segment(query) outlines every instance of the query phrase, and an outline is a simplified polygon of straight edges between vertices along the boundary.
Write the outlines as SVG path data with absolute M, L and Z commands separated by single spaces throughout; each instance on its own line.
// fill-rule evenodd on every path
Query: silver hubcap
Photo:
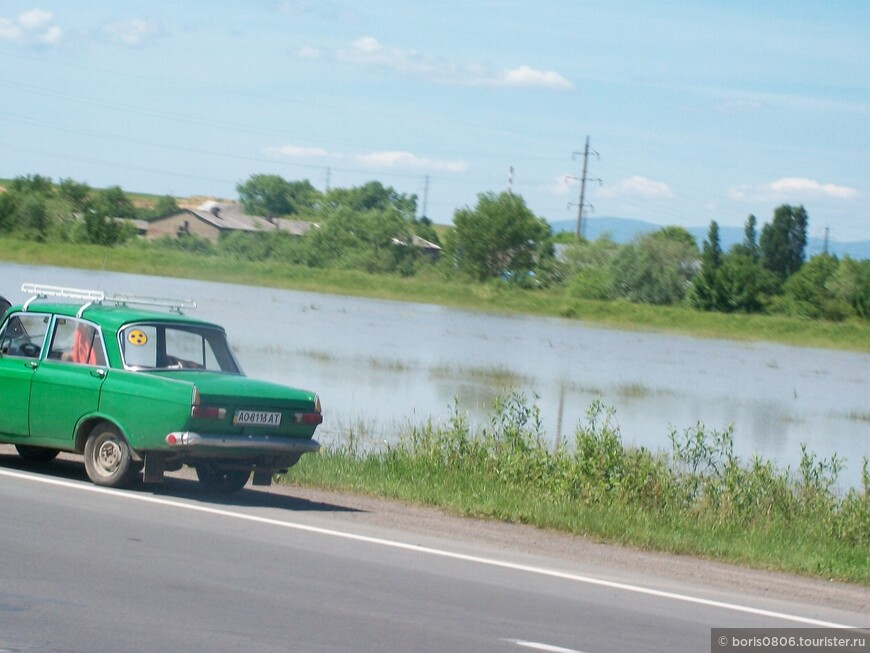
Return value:
M 94 459 L 95 465 L 99 472 L 105 475 L 109 475 L 116 471 L 120 464 L 121 460 L 121 450 L 119 444 L 111 439 L 100 444 L 95 454 Z

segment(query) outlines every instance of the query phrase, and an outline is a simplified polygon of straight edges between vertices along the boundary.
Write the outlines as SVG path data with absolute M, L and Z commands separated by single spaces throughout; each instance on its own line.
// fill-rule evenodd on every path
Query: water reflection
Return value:
M 200 305 L 195 316 L 225 325 L 245 370 L 251 376 L 317 390 L 323 401 L 326 419 L 319 437 L 327 442 L 348 426 L 367 430 L 376 440 L 390 440 L 403 422 L 448 419 L 454 400 L 475 419 L 485 419 L 497 394 L 514 387 L 537 399 L 548 434 L 569 440 L 591 402 L 597 399 L 614 408 L 625 442 L 654 449 L 668 449 L 670 429 L 686 429 L 699 422 L 719 430 L 733 423 L 735 448 L 742 459 L 757 453 L 784 466 L 797 467 L 802 442 L 823 458 L 836 453 L 849 459 L 842 480 L 849 485 L 860 482 L 861 456 L 869 454 L 870 416 L 867 406 L 870 359 L 869 355 L 766 344 L 693 339 L 679 336 L 599 329 L 568 320 L 501 316 L 431 306 L 154 277 L 0 264 L 0 293 L 15 301 L 24 298 L 17 291 L 24 281 L 168 297 L 194 297 Z

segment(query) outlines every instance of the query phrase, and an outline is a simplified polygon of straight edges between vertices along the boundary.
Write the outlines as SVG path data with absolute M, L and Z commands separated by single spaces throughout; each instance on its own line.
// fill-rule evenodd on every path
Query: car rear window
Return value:
M 220 329 L 191 325 L 183 325 L 152 323 L 136 323 L 123 328 L 119 333 L 119 341 L 125 367 L 132 369 L 199 369 L 240 374 L 240 370 L 228 346 L 224 332 Z

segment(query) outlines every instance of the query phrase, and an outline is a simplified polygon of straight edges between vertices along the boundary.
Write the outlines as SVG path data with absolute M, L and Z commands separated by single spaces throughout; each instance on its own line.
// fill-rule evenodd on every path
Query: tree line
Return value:
M 803 206 L 782 205 L 774 210 L 771 222 L 761 225 L 753 214 L 746 219 L 743 241 L 723 252 L 717 223 L 713 221 L 701 248 L 686 229 L 671 226 L 640 236 L 628 244 L 618 244 L 606 235 L 594 240 L 576 239 L 570 234 L 554 234 L 548 222 L 528 209 L 522 196 L 510 193 L 480 193 L 476 205 L 455 211 L 452 227 L 437 229 L 427 217 L 417 218 L 417 199 L 373 180 L 361 186 L 320 191 L 307 180 L 289 181 L 277 175 L 257 174 L 236 185 L 239 201 L 247 214 L 304 220 L 317 224 L 301 237 L 284 232 L 227 233 L 216 243 L 189 235 L 142 244 L 125 218 L 152 220 L 179 211 L 174 198 L 167 196 L 137 206 L 119 187 L 98 190 L 66 178 L 56 183 L 39 175 L 15 178 L 0 195 L 0 234 L 43 242 L 78 242 L 102 245 L 155 246 L 255 261 L 272 260 L 309 267 L 360 270 L 372 274 L 425 275 L 562 293 L 573 298 L 691 306 L 699 310 L 735 313 L 777 313 L 838 321 L 854 318 L 870 321 L 870 261 L 821 254 L 806 260 L 808 214 Z M 443 247 L 438 258 L 427 256 L 414 243 L 415 235 Z

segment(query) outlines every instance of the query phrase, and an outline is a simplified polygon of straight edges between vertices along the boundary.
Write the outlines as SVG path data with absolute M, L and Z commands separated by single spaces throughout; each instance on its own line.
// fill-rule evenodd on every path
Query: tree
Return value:
M 772 273 L 761 266 L 758 260 L 747 254 L 739 245 L 735 245 L 729 253 L 723 256 L 722 264 L 718 271 L 718 279 L 721 296 L 721 301 L 718 310 L 725 312 L 758 312 L 764 308 L 764 294 L 770 294 L 778 283 Z
M 760 251 L 757 238 L 757 218 L 751 213 L 747 219 L 744 228 L 744 240 L 742 244 L 742 250 L 750 259 L 757 260 L 760 258 Z
M 172 215 L 179 212 L 180 210 L 174 196 L 168 195 L 159 197 L 149 214 L 154 218 L 161 218 Z
M 251 175 L 247 182 L 237 184 L 236 189 L 239 195 L 240 203 L 247 214 L 273 217 L 293 215 L 314 207 L 321 194 L 306 180 L 289 182 L 278 175 L 261 174 Z
M 835 256 L 823 254 L 812 258 L 788 279 L 783 287 L 784 300 L 783 304 L 788 312 L 804 317 L 829 319 L 837 321 L 841 320 L 851 313 L 851 307 L 845 299 L 836 297 L 831 291 L 829 283 L 839 270 L 840 262 Z
M 92 200 L 92 190 L 87 184 L 74 181 L 68 178 L 60 180 L 57 186 L 57 192 L 59 196 L 71 204 L 75 211 L 83 212 L 91 206 Z
M 49 194 L 53 188 L 53 183 L 51 178 L 42 176 L 38 175 L 29 175 L 16 177 L 10 183 L 7 190 L 17 193 L 26 194 Z
M 717 221 L 712 221 L 709 228 L 708 235 L 704 242 L 701 257 L 701 266 L 699 271 L 692 281 L 692 290 L 690 294 L 690 301 L 694 306 L 703 310 L 712 311 L 723 310 L 727 304 L 724 295 L 720 273 L 720 269 L 722 265 L 722 253 L 718 225 Z
M 502 277 L 527 277 L 535 268 L 541 256 L 546 256 L 553 251 L 549 241 L 552 233 L 550 226 L 529 209 L 521 196 L 506 192 L 497 195 L 491 192 L 479 194 L 477 206 L 473 209 L 467 207 L 456 211 L 454 217 L 454 228 L 450 234 L 448 248 L 458 268 L 478 280 Z
M 389 273 L 396 272 L 406 276 L 412 274 L 420 253 L 418 249 L 410 245 L 411 233 L 409 224 L 397 210 L 371 210 L 360 212 L 345 205 L 336 209 L 327 211 L 322 217 L 319 228 L 309 230 L 303 237 L 304 243 L 303 259 L 306 264 L 315 267 L 330 267 L 360 270 L 371 273 Z
M 46 204 L 46 196 L 40 193 L 32 193 L 24 196 L 18 209 L 18 225 L 25 237 L 40 242 L 45 242 L 48 233 L 50 224 Z
M 7 233 L 13 231 L 17 225 L 17 212 L 19 203 L 16 194 L 10 192 L 0 193 L 0 233 Z
M 610 299 L 613 286 L 611 276 L 613 259 L 619 254 L 621 247 L 607 233 L 592 241 L 581 238 L 578 242 L 572 232 L 563 232 L 571 238 L 561 257 L 568 271 L 567 290 L 571 296 L 586 299 Z
M 847 256 L 841 260 L 838 268 L 827 281 L 825 286 L 834 297 L 844 302 L 850 306 L 855 315 L 866 320 L 870 320 L 870 258 L 858 261 Z
M 805 251 L 807 240 L 808 214 L 803 206 L 798 207 L 783 205 L 775 209 L 773 222 L 765 225 L 762 231 L 760 241 L 761 256 L 764 267 L 773 272 L 782 283 L 799 269 L 805 260 Z
M 97 192 L 94 204 L 94 209 L 97 214 L 104 217 L 113 218 L 123 218 L 132 219 L 137 217 L 136 209 L 132 202 L 129 198 L 119 186 L 113 186 Z
M 331 208 L 345 207 L 360 212 L 372 210 L 381 211 L 393 210 L 398 212 L 403 219 L 410 222 L 414 220 L 416 213 L 416 195 L 401 194 L 391 187 L 386 187 L 377 181 L 371 181 L 361 186 L 350 188 L 336 188 L 331 190 L 326 194 L 325 201 L 326 205 Z
M 434 228 L 431 220 L 427 217 L 423 217 L 419 219 L 413 218 L 411 221 L 411 228 L 414 234 L 422 238 L 440 246 L 442 244 L 438 235 Z
M 656 304 L 672 304 L 681 302 L 690 288 L 690 280 L 697 271 L 698 259 L 698 249 L 694 239 L 685 229 L 669 227 L 652 233 L 643 235 L 634 243 L 623 248 L 613 261 L 613 295 L 637 302 Z

